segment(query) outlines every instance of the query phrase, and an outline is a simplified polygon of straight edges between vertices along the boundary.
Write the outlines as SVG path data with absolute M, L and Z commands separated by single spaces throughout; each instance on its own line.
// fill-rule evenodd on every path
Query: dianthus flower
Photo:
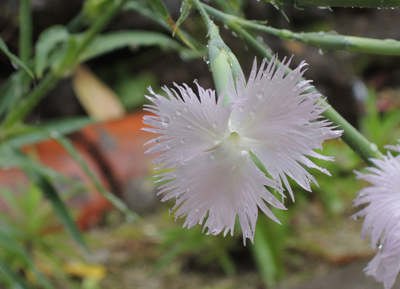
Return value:
M 371 260 L 365 269 L 366 274 L 370 276 L 374 276 L 377 281 L 384 283 L 385 289 L 388 289 L 392 287 L 400 270 L 400 155 L 394 157 L 389 153 L 383 160 L 371 159 L 377 168 L 370 167 L 366 168 L 372 173 L 364 174 L 356 171 L 357 178 L 365 180 L 373 185 L 365 188 L 359 192 L 354 204 L 356 206 L 368 204 L 365 208 L 358 212 L 354 217 L 361 217 L 365 216 L 362 232 L 362 237 L 370 236 L 372 248 L 379 250 L 375 257 Z M 400 145 L 395 146 L 386 146 L 385 148 L 400 152 Z
M 304 63 L 285 76 L 290 61 L 277 67 L 275 58 L 268 64 L 264 59 L 258 72 L 255 60 L 247 85 L 242 75 L 226 92 L 231 102 L 223 107 L 223 94 L 217 99 L 214 90 L 204 89 L 198 84 L 198 96 L 185 84 L 181 86 L 175 84 L 176 90 L 163 87 L 169 98 L 155 93 L 149 88 L 152 97 L 146 96 L 155 105 L 147 105 L 145 109 L 155 114 L 144 116 L 144 123 L 153 127 L 143 129 L 161 135 L 147 143 L 156 143 L 146 153 L 164 152 L 153 161 L 162 168 L 175 168 L 177 170 L 163 173 L 159 181 L 169 181 L 159 187 L 160 193 L 166 193 L 162 201 L 176 197 L 176 217 L 187 216 L 183 226 L 189 228 L 207 219 L 204 225 L 209 234 L 217 235 L 222 231 L 225 236 L 230 230 L 232 235 L 237 214 L 242 229 L 244 243 L 248 237 L 253 243 L 255 226 L 259 208 L 274 221 L 279 222 L 266 204 L 285 210 L 283 203 L 284 195 L 283 183 L 294 200 L 287 176 L 291 178 L 306 190 L 311 191 L 310 182 L 316 183 L 315 178 L 307 172 L 302 165 L 317 169 L 329 175 L 327 170 L 314 164 L 307 156 L 328 160 L 332 160 L 313 151 L 313 149 L 322 149 L 322 141 L 339 137 L 342 131 L 334 131 L 327 120 L 321 120 L 321 113 L 326 109 L 321 105 L 320 94 L 306 91 L 311 88 L 310 81 L 302 81 Z M 252 152 L 264 165 L 270 177 L 268 177 L 256 166 L 251 157 Z

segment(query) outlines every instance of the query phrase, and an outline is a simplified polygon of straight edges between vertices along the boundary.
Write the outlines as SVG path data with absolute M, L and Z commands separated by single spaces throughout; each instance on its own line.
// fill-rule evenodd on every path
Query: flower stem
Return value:
M 373 0 L 279 0 L 277 1 L 283 4 L 290 4 L 296 6 L 302 6 L 333 7 L 349 7 L 370 8 L 385 8 L 400 7 L 400 0 L 379 0 L 381 1 Z
M 383 40 L 343 35 L 332 33 L 321 32 L 303 33 L 297 33 L 284 29 L 279 29 L 264 25 L 264 24 L 251 21 L 232 15 L 227 14 L 203 4 L 204 9 L 211 15 L 223 22 L 229 27 L 230 22 L 239 24 L 244 28 L 249 28 L 265 32 L 274 35 L 283 39 L 288 39 L 297 41 L 323 49 L 330 50 L 341 50 L 351 52 L 400 56 L 400 42 L 393 39 L 387 39 Z
M 32 30 L 31 7 L 31 0 L 20 0 L 19 15 L 20 30 L 19 39 L 19 54 L 22 61 L 26 64 L 28 63 L 30 55 L 32 48 Z
M 329 108 L 322 114 L 335 125 L 339 126 L 339 128 L 345 130 L 341 138 L 368 164 L 373 166 L 374 164 L 369 160 L 372 158 L 379 159 L 384 158 L 382 154 L 374 144 L 369 142 L 364 136 L 347 121 L 325 101 L 324 101 L 322 105 Z M 273 56 L 272 51 L 262 43 L 258 41 L 248 32 L 235 22 L 230 21 L 225 23 L 226 25 L 236 33 L 241 36 L 264 57 L 270 60 Z M 288 68 L 287 75 L 292 69 Z M 317 91 L 314 87 L 312 90 Z
M 193 0 L 194 4 L 201 14 L 207 27 L 209 39 L 208 48 L 208 63 L 213 76 L 215 86 L 218 96 L 224 95 L 224 104 L 230 102 L 229 96 L 225 93 L 231 82 L 242 74 L 242 70 L 238 61 L 227 45 L 223 41 L 219 34 L 219 30 L 218 28 L 209 17 L 205 10 L 198 0 Z

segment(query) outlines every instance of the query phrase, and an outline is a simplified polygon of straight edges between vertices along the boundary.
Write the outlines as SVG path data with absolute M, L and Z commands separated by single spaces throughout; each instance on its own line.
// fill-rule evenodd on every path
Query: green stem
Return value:
M 325 101 L 321 104 L 326 107 L 329 107 L 323 114 L 326 118 L 333 122 L 333 125 L 341 126 L 339 128 L 344 130 L 343 134 L 341 137 L 343 141 L 345 141 L 348 146 L 353 149 L 353 151 L 363 159 L 368 165 L 375 166 L 375 164 L 370 160 L 371 158 L 378 159 L 383 159 L 383 155 L 378 149 L 377 145 L 370 142 L 355 128 L 349 123 L 335 110 Z
M 214 83 L 216 88 L 217 96 L 224 95 L 224 104 L 229 103 L 230 101 L 229 97 L 225 90 L 230 86 L 231 81 L 232 82 L 242 74 L 242 71 L 239 63 L 235 56 L 227 45 L 223 41 L 219 34 L 219 30 L 218 28 L 209 17 L 199 0 L 192 0 L 201 14 L 206 24 L 209 38 L 208 49 L 208 63 L 213 76 Z
M 210 34 L 213 33 L 216 27 L 216 26 L 210 18 L 205 10 L 201 4 L 199 0 L 193 0 L 194 4 L 200 13 L 203 18 L 203 21 L 206 23 L 207 29 L 208 30 Z M 209 36 L 211 37 L 211 35 Z
M 283 4 L 290 4 L 296 6 L 302 6 L 331 7 L 349 7 L 370 8 L 385 8 L 400 7 L 400 0 L 378 0 L 380 1 L 374 0 L 276 0 Z
M 20 0 L 19 15 L 20 30 L 19 39 L 19 52 L 20 58 L 24 63 L 28 63 L 31 51 L 32 51 L 32 28 L 31 5 L 31 0 Z
M 227 25 L 235 23 L 239 24 L 244 28 L 249 28 L 268 33 L 284 39 L 288 39 L 297 41 L 323 49 L 330 50 L 341 50 L 351 52 L 375 54 L 400 56 L 400 41 L 389 39 L 382 40 L 351 36 L 342 35 L 331 33 L 320 32 L 304 33 L 297 33 L 284 29 L 279 29 L 271 27 L 228 14 L 222 12 L 204 4 L 202 5 L 208 13 Z
M 376 145 L 371 143 L 356 129 L 325 101 L 321 104 L 326 107 L 330 107 L 322 114 L 331 121 L 332 121 L 333 125 L 339 126 L 339 128 L 345 130 L 341 138 L 368 164 L 373 166 L 374 165 L 370 160 L 371 158 L 380 159 L 383 157 L 382 153 L 377 149 Z M 270 60 L 273 56 L 273 53 L 261 43 L 255 39 L 252 35 L 235 22 L 227 22 L 226 25 L 236 33 L 241 36 L 254 48 L 264 57 Z M 288 69 L 287 73 L 290 73 L 292 70 Z M 313 88 L 313 91 L 318 91 Z

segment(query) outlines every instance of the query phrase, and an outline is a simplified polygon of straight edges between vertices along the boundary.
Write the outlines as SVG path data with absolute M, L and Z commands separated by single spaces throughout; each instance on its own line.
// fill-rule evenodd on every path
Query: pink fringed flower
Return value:
M 322 149 L 321 142 L 341 136 L 342 131 L 334 131 L 327 120 L 321 120 L 321 114 L 326 108 L 322 107 L 319 94 L 314 92 L 304 93 L 310 88 L 309 81 L 302 81 L 304 62 L 285 77 L 289 62 L 276 68 L 276 58 L 267 64 L 265 59 L 258 72 L 255 60 L 247 85 L 243 77 L 236 80 L 236 89 L 232 86 L 227 93 L 231 102 L 223 107 L 223 97 L 216 98 L 215 91 L 198 86 L 198 96 L 185 83 L 183 87 L 175 84 L 176 90 L 163 87 L 168 99 L 148 89 L 153 96 L 146 96 L 155 105 L 147 105 L 145 109 L 155 114 L 144 117 L 144 123 L 153 127 L 144 129 L 161 135 L 148 143 L 156 143 L 146 153 L 164 152 L 153 162 L 163 168 L 176 168 L 176 170 L 162 174 L 160 181 L 169 181 L 159 187 L 160 193 L 166 193 L 162 201 L 176 197 L 176 217 L 187 216 L 184 226 L 189 228 L 206 220 L 203 228 L 208 228 L 208 233 L 215 235 L 223 232 L 225 236 L 230 230 L 232 235 L 237 214 L 243 233 L 244 243 L 247 237 L 253 242 L 255 226 L 259 208 L 273 220 L 280 223 L 265 203 L 280 209 L 285 209 L 284 205 L 276 196 L 283 200 L 283 183 L 294 200 L 287 176 L 291 178 L 306 190 L 311 191 L 310 182 L 316 183 L 314 177 L 307 172 L 303 165 L 330 174 L 327 170 L 314 164 L 307 156 L 328 160 L 332 160 L 313 151 L 313 149 Z M 253 163 L 250 152 L 254 153 L 267 169 L 270 179 Z
M 379 169 L 371 167 L 367 169 L 372 173 L 366 174 L 356 172 L 357 178 L 365 180 L 372 184 L 373 186 L 362 189 L 355 200 L 355 206 L 369 204 L 354 216 L 361 217 L 365 216 L 362 232 L 362 237 L 365 238 L 368 234 L 371 238 L 371 244 L 373 249 L 379 249 L 378 253 L 369 263 L 365 270 L 366 274 L 375 277 L 377 281 L 384 283 L 385 289 L 388 289 L 392 287 L 400 270 L 400 155 L 394 158 L 390 153 L 382 160 L 370 159 Z M 395 146 L 385 146 L 389 149 L 400 152 L 400 145 Z

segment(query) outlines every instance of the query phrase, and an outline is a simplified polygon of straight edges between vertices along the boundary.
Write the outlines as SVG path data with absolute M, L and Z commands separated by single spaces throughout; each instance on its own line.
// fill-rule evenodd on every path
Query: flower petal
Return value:
M 318 169 L 323 172 L 329 174 L 327 170 L 317 166 L 305 156 L 310 156 L 326 160 L 332 160 L 332 158 L 325 157 L 313 151 L 313 149 L 322 149 L 322 141 L 335 138 L 341 135 L 343 131 L 333 131 L 334 127 L 328 127 L 331 123 L 326 120 L 320 120 L 321 114 L 326 108 L 321 106 L 321 101 L 317 101 L 322 96 L 316 92 L 304 93 L 310 88 L 309 81 L 300 81 L 305 70 L 301 69 L 307 64 L 303 61 L 297 68 L 285 76 L 286 71 L 290 61 L 281 65 L 275 70 L 277 60 L 273 58 L 264 71 L 266 61 L 264 60 L 257 74 L 255 61 L 246 89 L 244 88 L 243 79 L 238 79 L 236 84 L 237 95 L 232 88 L 229 92 L 231 99 L 235 99 L 230 124 L 231 131 L 235 131 L 246 140 L 245 146 L 261 160 L 270 174 L 279 182 L 283 180 L 293 200 L 294 197 L 285 175 L 289 176 L 305 189 L 310 191 L 310 181 L 316 183 L 315 179 L 303 168 L 301 164 Z
M 372 248 L 379 249 L 378 253 L 369 263 L 365 270 L 367 275 L 374 276 L 378 282 L 383 282 L 386 289 L 391 288 L 395 281 L 396 277 L 400 270 L 400 156 L 394 157 L 389 153 L 383 160 L 371 159 L 378 168 L 367 168 L 371 173 L 364 174 L 359 172 L 355 172 L 358 179 L 362 179 L 367 181 L 374 186 L 364 188 L 360 191 L 354 202 L 355 206 L 368 204 L 365 208 L 358 212 L 354 217 L 361 217 L 365 216 L 362 232 L 362 237 L 370 236 Z M 400 146 L 386 146 L 386 147 L 400 152 Z
M 145 109 L 155 114 L 144 116 L 144 123 L 155 128 L 144 128 L 144 130 L 160 134 L 161 136 L 155 138 L 147 143 L 157 143 L 152 147 L 146 153 L 167 151 L 155 159 L 154 163 L 158 165 L 165 163 L 164 168 L 178 167 L 184 162 L 199 154 L 216 146 L 223 139 L 229 136 L 228 123 L 232 105 L 222 106 L 223 102 L 221 99 L 217 101 L 213 90 L 205 90 L 198 84 L 199 97 L 184 83 L 184 87 L 174 84 L 179 93 L 172 89 L 172 91 L 166 87 L 163 88 L 168 95 L 169 99 L 161 95 L 154 93 L 149 87 L 149 90 L 153 97 L 146 96 L 155 105 L 147 105 Z
M 198 223 L 202 224 L 204 219 L 208 216 L 203 228 L 208 228 L 208 233 L 216 235 L 223 231 L 225 236 L 230 230 L 232 235 L 237 214 L 242 229 L 244 243 L 247 237 L 253 242 L 255 226 L 258 214 L 258 207 L 273 220 L 280 223 L 265 203 L 265 201 L 271 205 L 280 209 L 285 209 L 284 205 L 268 190 L 263 185 L 269 186 L 282 194 L 282 189 L 272 180 L 268 178 L 256 167 L 247 151 L 236 150 L 222 143 L 219 147 L 209 152 L 205 152 L 198 156 L 191 159 L 175 172 L 170 172 L 162 174 L 163 180 L 172 180 L 159 188 L 161 193 L 167 193 L 163 201 L 175 197 L 177 200 L 174 209 L 178 208 L 176 212 L 176 217 L 187 216 L 183 227 L 189 228 Z

